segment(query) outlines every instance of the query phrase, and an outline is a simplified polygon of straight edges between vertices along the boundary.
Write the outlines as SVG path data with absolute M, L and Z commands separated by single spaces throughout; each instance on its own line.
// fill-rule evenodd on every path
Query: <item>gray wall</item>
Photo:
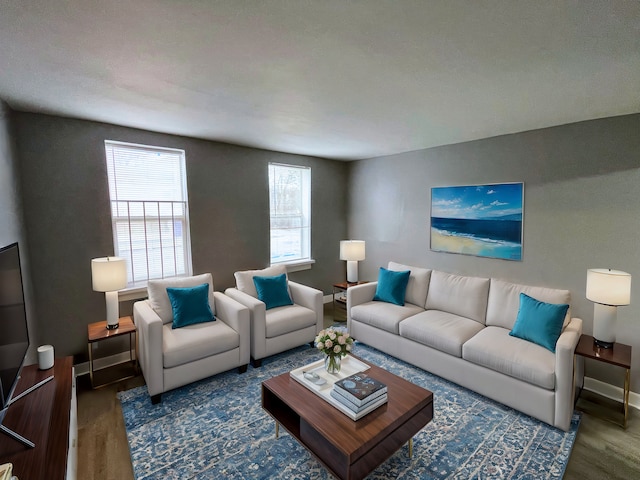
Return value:
M 12 111 L 0 100 L 0 248 L 15 242 L 19 243 L 23 281 L 23 287 L 25 298 L 31 347 L 27 357 L 27 364 L 36 362 L 35 350 L 39 342 L 39 337 L 36 324 L 36 311 L 32 296 L 29 256 L 29 250 L 25 234 L 20 189 L 18 162 L 12 135 Z
M 592 333 L 593 304 L 584 298 L 587 268 L 612 268 L 627 271 L 633 275 L 631 305 L 618 308 L 617 339 L 633 346 L 632 391 L 640 391 L 640 114 L 579 123 L 350 163 L 349 202 L 349 237 L 367 241 L 367 258 L 360 265 L 360 279 L 376 279 L 378 269 L 390 260 L 467 275 L 500 278 L 520 283 L 571 289 L 573 315 L 584 319 L 584 333 Z M 429 250 L 430 187 L 523 181 L 525 186 L 523 261 L 515 262 L 434 252 Z M 623 370 L 587 361 L 586 375 L 621 387 Z
M 291 278 L 330 293 L 332 283 L 344 277 L 344 263 L 338 259 L 338 244 L 346 235 L 346 218 L 347 164 L 337 161 L 279 153 L 161 134 L 80 120 L 15 112 L 15 135 L 21 165 L 25 219 L 31 248 L 36 305 L 40 313 L 38 324 L 43 342 L 55 344 L 57 354 L 80 354 L 78 361 L 86 357 L 86 325 L 105 318 L 104 294 L 91 291 L 90 258 L 114 254 L 104 150 L 104 139 L 184 149 L 186 153 L 193 265 L 194 273 L 212 272 L 216 291 L 234 285 L 233 271 L 267 266 L 269 261 L 269 225 L 267 167 L 269 161 L 312 166 L 312 256 L 316 261 L 311 270 L 291 274 Z M 131 313 L 131 303 L 121 305 L 121 314 Z

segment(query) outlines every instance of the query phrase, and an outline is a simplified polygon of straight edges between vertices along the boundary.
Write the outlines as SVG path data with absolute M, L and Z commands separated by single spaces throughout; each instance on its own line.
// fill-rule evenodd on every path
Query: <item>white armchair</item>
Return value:
M 213 292 L 213 282 L 211 274 L 203 274 L 198 276 L 149 281 L 148 288 L 148 299 L 134 303 L 133 310 L 134 321 L 137 328 L 139 362 L 153 404 L 159 403 L 164 392 L 233 368 L 238 367 L 240 373 L 244 373 L 248 367 L 250 350 L 249 345 L 250 338 L 249 309 L 219 292 Z M 172 329 L 173 313 L 166 287 L 195 287 L 204 283 L 209 283 L 209 304 L 216 320 Z
M 260 367 L 263 358 L 270 356 L 307 343 L 313 346 L 316 334 L 322 330 L 323 322 L 323 295 L 321 291 L 304 285 L 287 280 L 289 295 L 294 304 L 267 309 L 265 303 L 258 298 L 258 294 L 253 281 L 254 276 L 266 277 L 286 274 L 286 269 L 283 265 L 259 270 L 235 272 L 236 287 L 226 289 L 225 294 L 249 308 L 250 314 L 250 341 L 251 362 L 254 367 Z

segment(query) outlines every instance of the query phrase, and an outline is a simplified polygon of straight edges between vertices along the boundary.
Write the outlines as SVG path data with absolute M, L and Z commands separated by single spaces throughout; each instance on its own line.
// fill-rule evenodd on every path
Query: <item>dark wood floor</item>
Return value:
M 116 391 L 129 389 L 145 383 L 141 376 L 96 390 L 90 388 L 88 377 L 78 377 L 78 465 L 77 478 L 84 480 L 134 480 L 120 403 L 116 396 Z M 579 480 L 621 480 L 640 479 L 640 411 L 631 408 L 630 420 L 626 431 L 618 426 L 589 414 L 584 414 L 578 434 L 564 478 Z M 329 313 L 325 317 L 325 324 L 334 323 L 329 306 Z

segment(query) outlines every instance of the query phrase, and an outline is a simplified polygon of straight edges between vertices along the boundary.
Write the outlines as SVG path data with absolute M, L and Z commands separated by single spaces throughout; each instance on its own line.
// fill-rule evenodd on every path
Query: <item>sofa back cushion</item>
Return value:
M 462 316 L 476 321 L 485 324 L 490 279 L 455 275 L 434 270 L 431 274 L 426 304 L 426 310 L 439 310 Z
M 215 314 L 215 308 L 213 292 L 213 281 L 211 273 L 207 273 L 188 277 L 181 277 L 165 279 L 149 280 L 147 287 L 149 303 L 151 307 L 162 320 L 164 324 L 172 322 L 173 318 L 173 313 L 172 306 L 167 291 L 167 287 L 179 288 L 188 287 L 195 287 L 205 283 L 209 284 L 208 293 L 209 304 L 214 316 Z
M 234 272 L 234 276 L 236 281 L 236 288 L 241 291 L 255 298 L 258 298 L 258 294 L 253 279 L 254 276 L 265 277 L 276 276 L 287 273 L 285 265 L 278 265 L 259 270 L 251 270 Z M 287 278 L 287 284 L 288 282 L 288 276 Z
M 520 305 L 520 292 L 539 301 L 554 304 L 570 304 L 570 292 L 566 290 L 555 289 L 517 284 L 504 281 L 492 278 L 489 292 L 489 296 L 487 308 L 486 323 L 489 326 L 499 326 L 511 330 L 515 323 Z M 571 318 L 570 307 L 567 311 L 563 324 L 563 328 L 568 324 Z
M 397 271 L 403 271 L 410 270 L 410 274 L 405 296 L 405 301 L 423 308 L 426 302 L 429 285 L 431 270 L 423 268 L 406 265 L 390 261 L 388 265 L 388 270 Z

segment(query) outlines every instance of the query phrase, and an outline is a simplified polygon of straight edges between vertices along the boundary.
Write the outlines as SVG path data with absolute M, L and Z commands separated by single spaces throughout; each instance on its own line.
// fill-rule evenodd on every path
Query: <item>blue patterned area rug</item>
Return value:
M 316 350 L 305 346 L 264 360 L 261 369 L 250 368 L 242 375 L 233 370 L 164 394 L 160 405 L 151 405 L 146 386 L 119 393 L 127 432 L 134 472 L 136 479 L 329 479 L 333 478 L 298 442 L 282 429 L 279 440 L 275 438 L 274 420 L 261 409 L 261 381 L 323 358 Z M 434 392 L 434 419 L 414 437 L 414 456 L 408 459 L 406 446 L 401 449 L 366 478 L 373 479 L 471 479 L 478 478 L 549 479 L 562 478 L 576 437 L 581 416 L 574 414 L 570 432 L 566 433 L 479 395 L 361 344 L 356 344 L 355 354 Z

